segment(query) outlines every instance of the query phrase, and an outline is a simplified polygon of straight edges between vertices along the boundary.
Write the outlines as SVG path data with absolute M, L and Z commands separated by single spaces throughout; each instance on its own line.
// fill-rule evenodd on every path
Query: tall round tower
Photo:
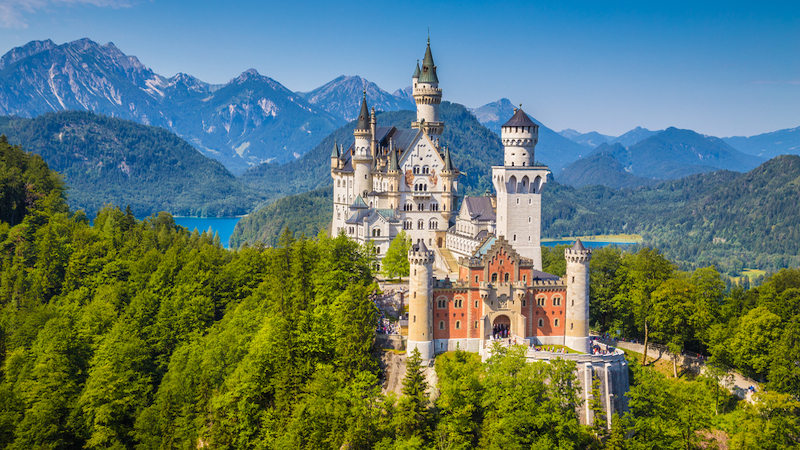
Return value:
M 442 134 L 444 127 L 444 123 L 440 122 L 439 113 L 440 104 L 442 99 L 442 90 L 438 88 L 439 81 L 437 74 L 437 69 L 434 63 L 430 46 L 430 40 L 428 37 L 428 43 L 421 69 L 418 66 L 412 78 L 412 83 L 413 94 L 417 107 L 417 121 L 412 124 L 412 128 L 421 128 L 430 136 L 437 136 Z
M 434 252 L 428 250 L 423 241 L 418 244 L 414 244 L 410 250 L 408 256 L 410 268 L 409 291 L 409 308 L 407 354 L 411 353 L 415 348 L 419 350 L 423 361 L 430 360 L 434 355 L 433 328 L 432 320 L 433 308 L 433 295 L 432 291 Z
M 354 133 L 355 142 L 354 145 L 354 153 L 352 158 L 354 170 L 354 194 L 366 199 L 367 195 L 372 189 L 371 169 L 373 161 L 372 148 L 372 130 L 370 113 L 366 101 L 366 91 L 365 89 L 358 120 Z
M 589 266 L 591 258 L 591 250 L 584 247 L 581 241 L 577 240 L 573 246 L 565 250 L 566 266 L 567 289 L 565 346 L 583 352 L 589 353 Z
M 531 166 L 534 161 L 534 152 L 535 146 L 538 142 L 538 125 L 531 120 L 522 110 L 520 104 L 520 109 L 515 109 L 515 113 L 511 120 L 510 120 L 501 127 L 501 137 L 504 148 L 504 166 L 520 167 Z

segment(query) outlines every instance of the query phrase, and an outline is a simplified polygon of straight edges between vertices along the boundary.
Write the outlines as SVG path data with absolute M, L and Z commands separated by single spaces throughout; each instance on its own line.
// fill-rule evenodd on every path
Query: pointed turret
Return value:
M 419 82 L 424 83 L 438 83 L 439 81 L 436 72 L 436 67 L 434 63 L 430 46 L 430 38 L 428 38 L 428 42 L 425 55 L 423 60 L 421 72 L 419 78 Z
M 453 165 L 449 149 L 449 145 L 445 146 L 444 165 L 442 173 L 452 173 L 456 170 L 455 169 Z
M 419 60 L 417 60 L 416 68 L 412 76 L 412 79 L 418 79 L 420 76 L 421 72 L 419 62 Z
M 390 147 L 389 155 L 389 159 L 388 172 L 391 173 L 399 173 L 399 163 L 397 153 L 394 149 Z
M 358 117 L 358 121 L 356 126 L 356 130 L 370 130 L 370 115 L 366 100 L 366 90 L 364 90 L 360 112 Z
M 330 155 L 332 159 L 334 158 L 338 159 L 340 157 L 339 148 L 338 144 L 337 144 L 336 140 L 335 140 L 332 153 Z

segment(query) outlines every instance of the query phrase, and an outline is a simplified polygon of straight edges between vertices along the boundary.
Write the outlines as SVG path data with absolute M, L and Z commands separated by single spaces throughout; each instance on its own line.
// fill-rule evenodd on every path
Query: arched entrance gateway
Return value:
M 510 326 L 511 322 L 508 316 L 504 315 L 500 315 L 495 318 L 493 322 L 492 331 L 492 335 L 494 339 L 505 338 L 509 337 L 511 334 Z

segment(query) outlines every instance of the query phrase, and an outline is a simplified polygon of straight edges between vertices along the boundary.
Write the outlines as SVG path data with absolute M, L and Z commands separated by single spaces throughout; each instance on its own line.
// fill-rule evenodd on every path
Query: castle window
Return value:
M 543 327 L 544 325 L 544 320 L 540 318 L 539 320 L 538 318 L 538 327 Z
M 463 299 L 457 298 L 454 302 L 454 306 L 457 308 L 462 308 L 463 306 Z
M 515 241 L 516 241 L 516 239 L 517 235 L 515 234 L 514 233 L 512 240 Z
M 455 329 L 461 329 L 461 321 L 456 321 L 455 324 Z
M 475 283 L 478 283 L 479 281 L 479 276 L 476 275 L 475 278 Z
M 420 173 L 420 169 L 419 166 L 414 166 L 412 171 L 414 175 L 415 174 L 419 174 Z
M 492 283 L 496 283 L 497 281 L 497 273 L 493 273 L 491 278 L 492 282 Z
M 418 206 L 418 211 L 424 211 L 424 205 L 423 203 L 419 203 Z
M 438 221 L 434 220 L 431 220 L 429 224 L 429 229 L 435 230 L 438 229 Z
M 381 250 L 380 247 L 375 247 L 375 252 L 376 254 L 380 254 Z
M 479 302 L 477 301 L 474 302 L 474 307 L 477 308 L 479 307 Z
M 546 303 L 546 298 L 543 296 L 539 296 L 541 297 L 537 297 L 537 306 L 539 306 L 544 307 Z
M 478 326 L 478 321 L 475 321 L 474 324 L 474 329 L 478 329 L 479 325 Z
M 554 319 L 554 327 L 558 327 L 559 325 L 559 319 L 555 318 L 557 319 Z
M 520 204 L 520 200 L 518 197 L 516 200 L 516 204 Z
M 406 230 L 410 230 L 413 228 L 413 224 L 412 221 L 408 220 L 406 221 L 404 221 L 403 229 Z
M 444 330 L 445 328 L 445 323 L 444 321 L 440 321 L 439 324 L 439 328 L 440 330 Z
M 418 229 L 420 230 L 424 229 L 424 220 L 419 220 L 418 225 Z
M 572 299 L 571 302 L 571 306 L 574 306 L 574 299 Z
M 575 277 L 573 275 L 572 279 L 572 283 L 576 282 L 575 281 Z
M 526 307 L 526 301 L 527 300 L 523 299 L 522 304 L 523 307 Z
M 416 320 L 416 316 L 413 316 L 413 321 L 415 324 Z
M 446 299 L 438 299 L 437 302 L 437 308 L 440 309 L 445 309 L 446 307 Z
M 561 306 L 561 300 L 562 300 L 560 296 L 555 296 L 553 299 L 553 306 Z
M 523 282 L 526 283 L 527 283 L 527 275 L 523 275 Z
M 573 330 L 574 328 L 574 323 L 570 323 L 570 330 Z
M 504 277 L 504 281 L 507 282 L 509 281 L 509 273 L 507 272 Z
M 531 223 L 532 222 L 532 218 L 530 217 L 528 217 L 528 223 Z

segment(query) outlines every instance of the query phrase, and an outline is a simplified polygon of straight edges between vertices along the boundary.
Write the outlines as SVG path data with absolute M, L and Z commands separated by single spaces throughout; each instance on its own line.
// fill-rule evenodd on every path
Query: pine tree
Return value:
M 597 373 L 594 373 L 592 379 L 592 386 L 591 393 L 592 397 L 589 401 L 589 407 L 592 412 L 593 420 L 591 427 L 596 442 L 601 442 L 605 437 L 607 433 L 606 424 L 606 412 L 603 406 L 602 394 L 600 388 L 601 382 Z
M 403 396 L 399 401 L 396 418 L 397 422 L 396 430 L 398 438 L 406 439 L 413 436 L 424 437 L 427 433 L 427 429 L 429 418 L 427 390 L 428 386 L 423 372 L 421 354 L 416 347 L 406 362 L 407 368 L 402 390 Z

